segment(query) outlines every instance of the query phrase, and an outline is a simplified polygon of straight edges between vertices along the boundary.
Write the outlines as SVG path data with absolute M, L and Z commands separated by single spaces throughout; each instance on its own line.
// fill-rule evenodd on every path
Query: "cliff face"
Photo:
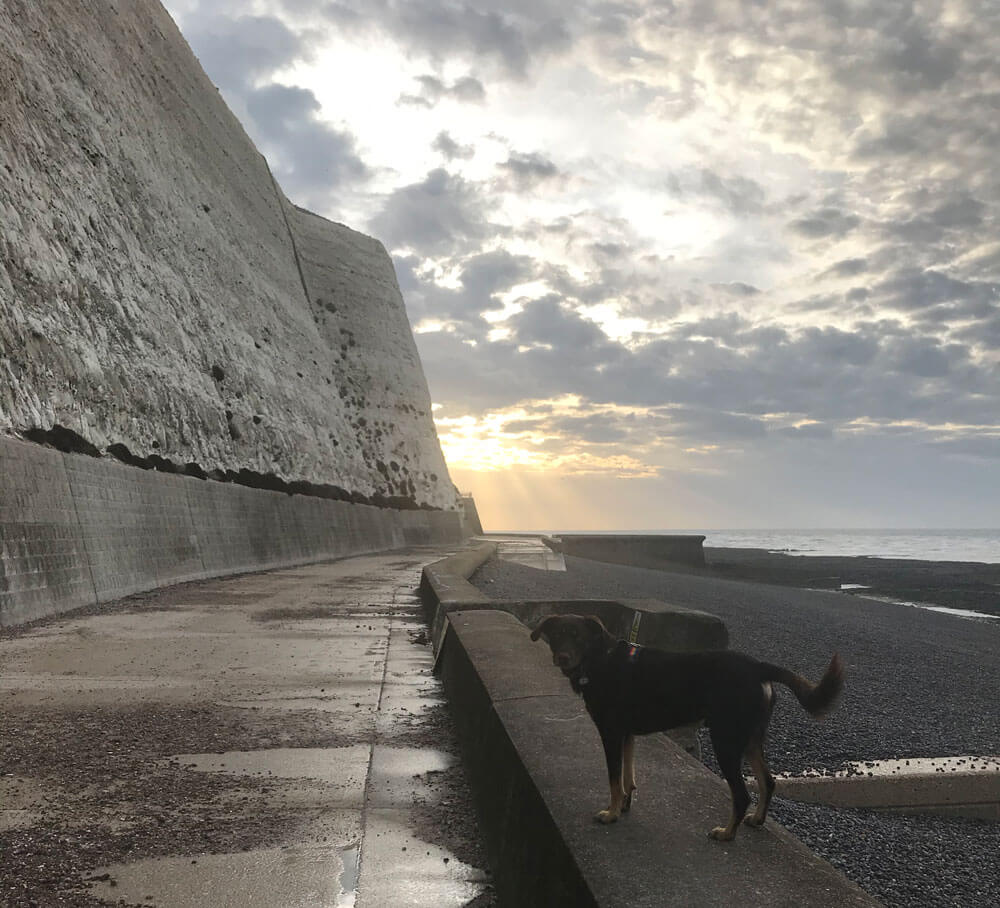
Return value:
M 431 420 L 429 396 L 390 259 L 378 241 L 289 205 L 261 157 L 202 70 L 166 12 L 153 0 L 100 1 L 82 6 L 70 0 L 7 0 L 0 8 L 0 402 L 0 431 L 11 433 L 64 426 L 101 450 L 122 445 L 134 456 L 197 464 L 203 471 L 246 471 L 337 488 L 369 500 L 453 508 L 458 504 Z

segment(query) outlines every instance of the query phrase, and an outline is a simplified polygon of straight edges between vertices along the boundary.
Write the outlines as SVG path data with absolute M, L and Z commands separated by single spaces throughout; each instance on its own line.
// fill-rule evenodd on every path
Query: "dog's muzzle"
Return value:
M 569 653 L 563 652 L 555 652 L 552 658 L 553 664 L 558 667 L 564 674 L 569 675 L 576 669 L 577 665 L 573 663 L 572 657 Z

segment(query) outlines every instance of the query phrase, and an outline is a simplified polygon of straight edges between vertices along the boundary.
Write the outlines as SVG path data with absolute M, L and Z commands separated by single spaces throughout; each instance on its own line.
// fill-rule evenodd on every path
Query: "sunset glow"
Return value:
M 312 0 L 172 0 L 167 6 L 294 202 L 376 236 L 391 253 L 434 404 L 437 429 L 451 470 L 482 490 L 498 510 L 479 504 L 485 522 L 527 527 L 539 501 L 597 527 L 705 524 L 710 514 L 721 525 L 987 525 L 1000 509 L 1000 256 L 995 236 L 1000 210 L 999 19 L 982 5 L 843 4 L 563 3 Z

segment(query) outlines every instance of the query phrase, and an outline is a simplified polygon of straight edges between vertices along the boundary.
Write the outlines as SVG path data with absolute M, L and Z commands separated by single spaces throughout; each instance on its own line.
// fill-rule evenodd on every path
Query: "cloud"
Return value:
M 442 100 L 449 99 L 462 103 L 482 103 L 486 96 L 485 88 L 479 80 L 471 76 L 464 76 L 449 84 L 432 75 L 422 75 L 415 78 L 420 86 L 420 94 L 401 94 L 397 103 L 421 107 L 432 108 Z
M 497 77 L 524 79 L 538 62 L 568 50 L 572 43 L 569 29 L 564 17 L 565 7 L 559 3 L 443 2 L 439 0 L 341 0 L 319 6 L 316 10 L 340 27 L 361 31 L 388 34 L 410 53 L 423 55 L 436 64 L 456 59 L 494 66 Z
M 671 173 L 666 179 L 666 189 L 677 198 L 700 198 L 720 204 L 727 210 L 738 216 L 747 216 L 762 212 L 767 198 L 766 189 L 756 181 L 741 175 L 722 175 L 711 169 L 702 167 Z
M 965 314 L 977 317 L 987 317 L 995 311 L 1000 297 L 1000 282 L 965 281 L 934 270 L 903 268 L 884 280 L 874 285 L 873 289 L 880 297 L 883 304 L 900 310 L 909 311 L 932 308 L 941 304 L 961 304 Z
M 309 44 L 304 38 L 293 31 L 281 20 L 273 16 L 231 15 L 221 12 L 211 12 L 200 9 L 183 17 L 184 34 L 198 58 L 220 88 L 239 95 L 259 79 L 268 78 L 281 68 L 295 61 L 309 56 Z
M 854 230 L 860 224 L 860 219 L 854 214 L 845 212 L 835 208 L 822 208 L 814 211 L 804 217 L 793 220 L 789 225 L 794 232 L 811 239 L 830 238 L 837 238 L 842 237 Z
M 498 168 L 506 178 L 506 184 L 518 192 L 523 192 L 535 189 L 541 184 L 556 180 L 560 175 L 560 171 L 553 162 L 543 155 L 537 152 L 527 153 L 512 152 L 507 160 L 498 164 Z
M 569 437 L 590 445 L 604 445 L 615 444 L 629 440 L 632 435 L 628 428 L 629 416 L 599 412 L 581 416 L 565 416 L 552 419 L 545 425 L 544 430 L 558 435 L 563 438 Z
M 821 277 L 833 277 L 838 278 L 853 277 L 865 273 L 869 268 L 869 263 L 866 258 L 856 257 L 857 258 L 844 259 L 837 262 L 824 271 Z
M 711 286 L 733 296 L 740 297 L 750 297 L 755 296 L 761 292 L 758 288 L 740 281 L 735 281 L 723 284 L 715 284 Z
M 261 0 L 250 17 L 232 0 L 185 2 L 184 31 L 285 182 L 301 196 L 326 185 L 379 187 L 360 198 L 358 224 L 391 247 L 433 396 L 442 413 L 478 420 L 502 412 L 510 430 L 545 434 L 545 449 L 594 465 L 627 454 L 654 470 L 721 477 L 703 487 L 706 497 L 780 470 L 799 477 L 803 493 L 822 483 L 794 458 L 824 458 L 827 475 L 856 473 L 857 457 L 891 489 L 959 459 L 992 464 L 1000 403 L 1000 249 L 993 236 L 1000 214 L 1000 117 L 1000 10 L 984 4 L 841 3 L 818 0 L 773 4 L 582 0 L 571 7 L 555 0 Z M 309 85 L 277 85 L 299 63 L 313 61 L 331 34 L 393 73 L 385 108 L 347 124 L 319 107 Z M 883 494 L 874 479 L 864 487 L 873 501 Z
M 886 353 L 892 368 L 899 372 L 922 378 L 942 378 L 952 371 L 953 366 L 967 360 L 969 352 L 967 348 L 959 344 L 943 345 L 936 339 L 925 337 L 894 338 L 887 346 Z
M 560 304 L 556 297 L 548 297 L 531 301 L 521 312 L 509 318 L 508 323 L 519 343 L 530 346 L 543 345 L 558 350 L 576 351 L 599 349 L 607 339 L 596 324 L 582 317 L 573 310 Z
M 381 209 L 370 221 L 369 229 L 383 240 L 390 249 L 409 248 L 426 255 L 455 254 L 458 250 L 467 249 L 493 235 L 496 231 L 487 218 L 494 204 L 477 185 L 440 167 L 429 172 L 422 181 L 397 188 L 386 197 Z
M 312 58 L 311 41 L 274 16 L 244 15 L 216 6 L 210 13 L 199 7 L 183 16 L 184 34 L 198 58 L 240 117 L 254 141 L 268 159 L 276 179 L 292 200 L 310 208 L 323 209 L 332 205 L 341 187 L 366 181 L 372 173 L 359 154 L 355 137 L 349 130 L 337 128 L 322 118 L 322 107 L 313 90 L 272 81 L 277 72 L 295 62 Z
M 446 160 L 451 161 L 458 159 L 471 159 L 475 154 L 475 148 L 471 145 L 461 145 L 451 136 L 449 132 L 442 130 L 436 137 L 431 147 L 442 154 Z
M 410 316 L 418 331 L 424 329 L 425 320 L 444 326 L 462 341 L 485 342 L 492 326 L 483 316 L 504 307 L 497 295 L 530 279 L 535 273 L 536 264 L 530 257 L 513 255 L 503 249 L 473 254 L 454 263 L 459 275 L 459 287 L 439 285 L 433 268 L 425 268 L 419 255 L 397 256 L 394 261 L 399 282 Z
M 532 278 L 535 271 L 535 263 L 528 256 L 514 255 L 502 249 L 471 256 L 463 262 L 460 280 L 463 288 L 472 295 L 479 297 L 491 297 L 499 291 L 509 289 Z
M 258 142 L 265 152 L 271 151 L 272 165 L 279 182 L 288 193 L 300 199 L 326 199 L 331 190 L 348 182 L 364 180 L 371 172 L 357 154 L 355 140 L 351 134 L 333 128 L 319 119 L 320 105 L 312 91 L 273 83 L 246 94 L 247 109 L 257 127 Z

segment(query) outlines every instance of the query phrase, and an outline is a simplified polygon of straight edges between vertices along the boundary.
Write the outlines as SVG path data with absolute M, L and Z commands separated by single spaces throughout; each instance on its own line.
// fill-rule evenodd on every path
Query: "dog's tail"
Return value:
M 817 685 L 789 670 L 765 663 L 761 663 L 762 673 L 762 681 L 776 681 L 790 688 L 800 703 L 812 716 L 819 718 L 826 714 L 833 706 L 843 687 L 843 665 L 839 656 L 835 652 L 825 673 Z

